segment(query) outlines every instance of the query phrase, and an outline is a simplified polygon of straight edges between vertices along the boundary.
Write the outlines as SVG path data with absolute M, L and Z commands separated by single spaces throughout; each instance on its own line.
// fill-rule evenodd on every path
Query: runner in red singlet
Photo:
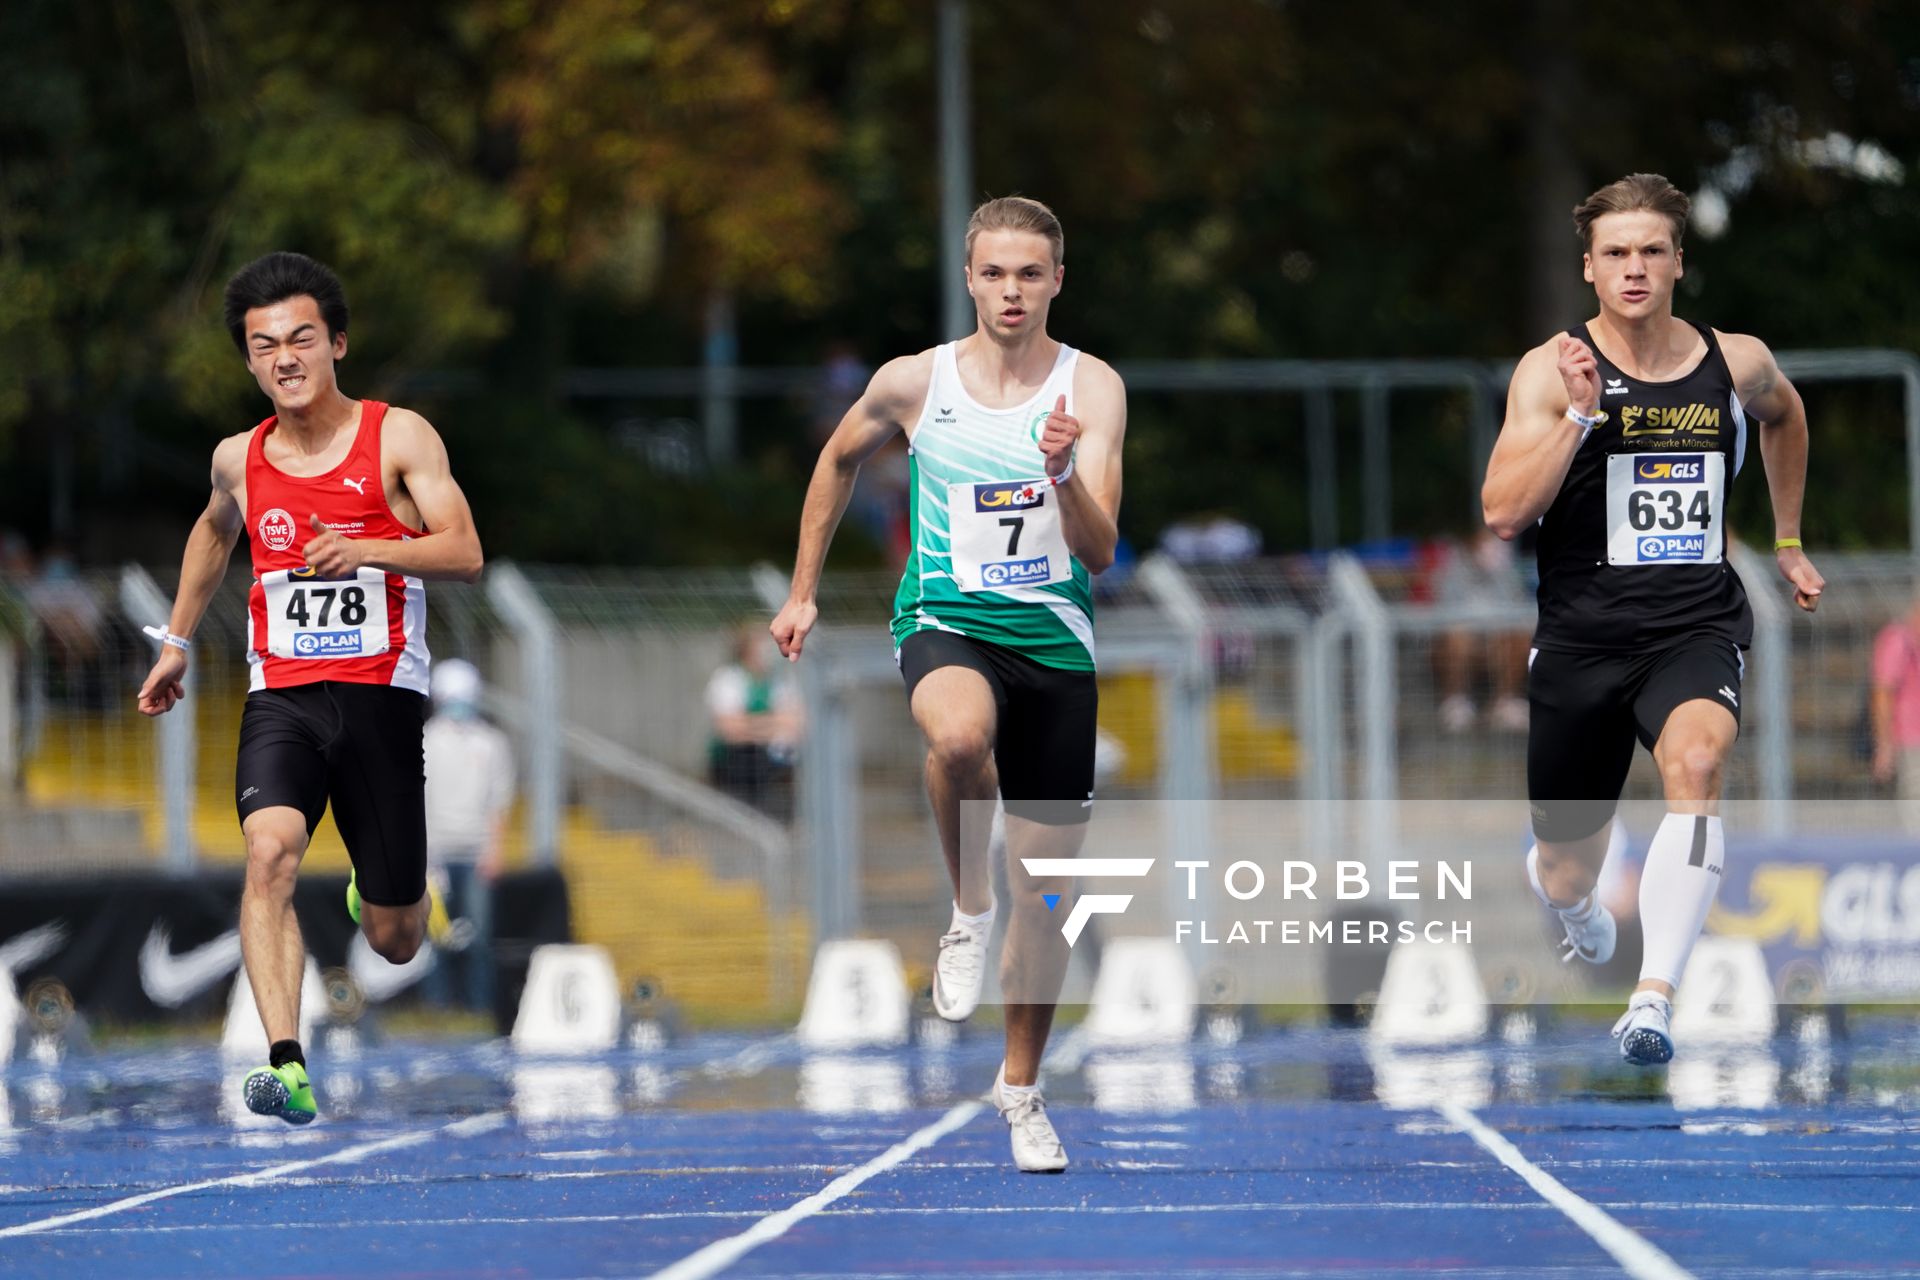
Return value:
M 305 952 L 291 900 L 301 858 L 330 801 L 355 871 L 348 902 L 373 950 L 397 965 L 414 957 L 424 940 L 427 910 L 422 732 L 428 686 L 424 579 L 475 581 L 483 556 L 467 501 L 451 475 L 444 445 L 432 426 L 412 411 L 346 397 L 337 386 L 334 365 L 346 355 L 348 311 L 341 283 L 329 268 L 299 254 L 279 252 L 249 263 L 226 286 L 225 322 L 276 414 L 215 448 L 210 502 L 189 535 L 176 599 L 166 628 L 148 628 L 163 644 L 137 699 L 143 714 L 164 715 L 180 698 L 190 642 L 244 530 L 255 574 L 249 600 L 250 689 L 239 734 L 235 797 L 249 856 L 239 922 L 245 963 L 269 1044 L 270 1064 L 249 1074 L 243 1093 L 251 1110 L 306 1124 L 317 1114 L 297 1030 Z

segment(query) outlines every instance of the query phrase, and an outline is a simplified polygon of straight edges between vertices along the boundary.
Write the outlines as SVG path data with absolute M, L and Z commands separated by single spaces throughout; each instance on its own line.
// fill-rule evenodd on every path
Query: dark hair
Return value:
M 224 319 L 237 348 L 246 353 L 245 315 L 249 311 L 302 295 L 313 297 L 331 338 L 348 330 L 349 310 L 341 280 L 329 267 L 305 255 L 288 251 L 278 251 L 262 256 L 239 270 L 227 283 L 224 294 Z
M 1644 211 L 1660 214 L 1668 219 L 1675 249 L 1680 250 L 1690 208 L 1690 199 L 1661 174 L 1635 173 L 1622 178 L 1592 193 L 1573 210 L 1575 230 L 1589 252 L 1592 247 L 1593 224 L 1600 217 L 1610 213 Z

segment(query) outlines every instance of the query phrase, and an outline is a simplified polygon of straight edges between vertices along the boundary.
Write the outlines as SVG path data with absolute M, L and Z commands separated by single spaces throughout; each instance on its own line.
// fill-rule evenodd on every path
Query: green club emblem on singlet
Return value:
M 1037 446 L 1042 427 L 1053 411 L 1049 408 L 1043 408 L 1037 414 L 1029 425 L 1028 430 L 1029 439 Z

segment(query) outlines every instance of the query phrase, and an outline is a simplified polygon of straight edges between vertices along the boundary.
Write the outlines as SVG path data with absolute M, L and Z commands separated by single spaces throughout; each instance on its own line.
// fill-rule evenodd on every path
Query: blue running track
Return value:
M 810 1060 L 787 1039 L 700 1038 L 658 1054 L 569 1063 L 517 1061 L 503 1045 L 377 1047 L 347 1061 L 314 1060 L 323 1121 L 303 1131 L 232 1115 L 238 1072 L 199 1050 L 15 1063 L 0 1080 L 0 1275 L 8 1277 L 614 1277 L 655 1275 L 1016 1276 L 1882 1277 L 1920 1270 L 1920 1036 L 1895 1022 L 1831 1043 L 1793 1039 L 1722 1057 L 1683 1051 L 1671 1071 L 1637 1072 L 1616 1061 L 1603 1027 L 1561 1026 L 1526 1044 L 1381 1058 L 1358 1033 L 1277 1029 L 1172 1054 L 1084 1054 L 1070 1036 L 1047 1079 L 1051 1110 L 1074 1163 L 1058 1178 L 1014 1172 L 1004 1126 L 977 1100 L 998 1062 L 996 1037 L 980 1028 L 952 1047 Z

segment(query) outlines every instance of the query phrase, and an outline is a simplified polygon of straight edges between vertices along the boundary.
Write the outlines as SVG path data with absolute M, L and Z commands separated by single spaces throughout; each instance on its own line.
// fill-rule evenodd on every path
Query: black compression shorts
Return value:
M 1531 655 L 1528 678 L 1530 712 L 1527 770 L 1535 838 L 1559 843 L 1581 839 L 1602 829 L 1612 817 L 1632 761 L 1635 739 L 1651 751 L 1673 710 L 1687 701 L 1704 698 L 1725 707 L 1737 720 L 1745 660 L 1739 647 L 1721 636 L 1700 635 L 1660 647 L 1621 655 L 1541 649 Z
M 241 821 L 260 809 L 282 805 L 302 812 L 310 837 L 331 801 L 336 823 L 353 864 L 361 898 L 377 906 L 398 907 L 415 905 L 426 893 L 426 839 L 423 738 L 427 699 L 407 689 L 354 683 L 323 682 L 295 687 L 254 691 L 247 698 L 241 722 L 236 767 L 236 802 Z
M 907 636 L 897 655 L 910 700 L 920 680 L 938 667 L 961 666 L 979 672 L 993 691 L 997 712 L 994 752 L 1001 796 L 1008 814 L 1053 826 L 1081 825 L 1090 820 L 1093 799 L 1098 690 L 1094 673 L 1065 670 L 1040 664 L 1008 648 L 950 632 L 923 630 Z

